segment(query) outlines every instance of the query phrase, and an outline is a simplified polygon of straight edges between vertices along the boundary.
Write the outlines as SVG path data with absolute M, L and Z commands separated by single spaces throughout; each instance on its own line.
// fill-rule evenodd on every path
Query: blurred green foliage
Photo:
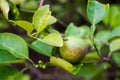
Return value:
M 87 10 L 86 12 L 87 6 L 87 0 L 45 0 L 44 4 L 49 4 L 53 16 L 54 15 L 57 19 L 57 23 L 54 25 L 51 26 L 55 28 L 56 29 L 61 30 L 61 32 L 63 32 L 67 29 L 69 32 L 65 32 L 67 34 L 64 36 L 71 35 L 75 35 L 84 37 L 85 39 L 89 41 L 88 38 L 89 36 L 90 38 L 90 30 L 89 25 L 90 27 L 90 22 L 87 17 Z M 96 29 L 95 35 L 96 43 L 101 51 L 102 52 L 107 53 L 107 56 L 110 57 L 111 61 L 115 64 L 112 65 L 116 65 L 120 67 L 120 26 L 120 9 L 119 0 L 114 1 L 112 0 L 98 0 L 101 2 L 110 3 L 110 6 L 108 14 L 103 21 L 96 25 L 97 31 Z M 90 80 L 94 79 L 95 80 L 106 80 L 106 78 L 104 77 L 111 77 L 109 76 L 104 76 L 106 75 L 104 74 L 109 74 L 111 73 L 107 73 L 107 69 L 111 69 L 115 68 L 116 74 L 115 80 L 119 80 L 120 72 L 116 67 L 113 67 L 110 65 L 111 64 L 98 62 L 98 64 L 92 63 L 93 64 L 87 63 L 85 63 L 81 69 L 80 73 L 76 76 L 84 78 L 84 80 Z M 32 18 L 35 11 L 38 9 L 39 5 L 39 0 L 9 0 L 16 4 L 16 5 L 20 12 L 19 19 L 20 20 L 26 20 L 32 22 Z M 10 29 L 12 25 L 9 23 L 8 22 L 4 16 L 3 15 L 1 10 L 0 13 L 0 32 L 5 32 L 5 31 Z M 49 46 L 49 50 L 47 51 L 44 49 L 40 51 L 36 50 L 38 52 L 42 52 L 48 56 L 52 56 L 47 54 L 48 53 L 52 54 L 51 49 L 52 51 L 53 46 Z M 37 41 L 32 44 L 36 46 L 40 44 L 41 45 L 46 46 L 46 44 L 41 43 L 43 42 L 37 42 Z M 11 30 L 12 32 L 21 33 L 21 35 L 25 32 L 18 28 L 17 32 L 13 30 Z M 45 29 L 47 33 L 44 35 L 47 35 L 49 32 L 50 34 L 50 28 L 47 29 L 49 30 Z M 72 24 L 68 26 L 67 25 L 71 23 L 72 21 L 74 24 L 74 25 Z M 70 32 L 71 29 L 75 30 L 72 32 L 72 31 Z M 105 45 L 106 41 L 108 46 Z M 91 50 L 89 50 L 94 52 L 94 49 Z M 76 35 L 79 33 L 81 35 Z M 101 44 L 105 44 L 103 45 L 101 47 Z M 54 30 L 55 31 L 53 28 L 52 31 Z M 89 44 L 90 45 L 92 46 L 93 45 Z M 46 33 L 44 32 L 43 32 L 42 33 Z M 40 43 L 38 44 L 35 43 Z M 88 36 L 85 36 L 86 35 Z M 105 49 L 107 50 L 104 50 Z M 105 56 L 106 58 L 106 55 Z

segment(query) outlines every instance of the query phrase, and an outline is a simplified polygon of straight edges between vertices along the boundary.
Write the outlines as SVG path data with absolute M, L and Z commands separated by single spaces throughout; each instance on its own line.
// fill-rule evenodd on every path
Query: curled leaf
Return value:
M 51 64 L 59 67 L 71 73 L 73 73 L 73 72 L 75 68 L 72 64 L 60 58 L 57 58 L 53 56 L 51 57 L 50 58 L 50 62 Z
M 78 64 L 74 64 L 74 65 L 63 59 L 54 57 L 55 56 L 51 56 L 50 59 L 50 64 L 55 65 L 53 66 L 57 66 L 69 72 L 74 75 L 78 74 L 78 73 L 80 70 L 83 64 L 79 63 Z
M 42 39 L 42 42 L 55 46 L 61 47 L 63 45 L 63 41 L 62 37 L 60 33 L 53 33 L 49 34 Z
M 5 16 L 6 19 L 8 19 L 8 14 L 10 9 L 9 6 L 8 2 L 5 0 L 0 0 L 0 7 L 2 11 L 4 16 Z
M 109 8 L 109 4 L 105 4 L 107 5 L 97 2 L 99 1 L 92 0 L 88 0 L 87 12 L 88 18 L 91 23 L 92 24 L 96 24 L 105 18 L 105 17 L 108 12 Z
M 29 33 L 31 33 L 34 29 L 32 23 L 31 23 L 27 21 L 12 21 L 11 19 L 11 23 L 12 22 L 20 27 Z
M 51 14 L 51 12 L 49 10 L 49 5 L 44 5 L 46 6 L 41 7 L 37 10 L 33 16 L 33 24 L 35 28 L 38 33 L 42 31 L 47 27 L 48 23 L 50 24 L 52 22 L 49 23 L 50 18 Z

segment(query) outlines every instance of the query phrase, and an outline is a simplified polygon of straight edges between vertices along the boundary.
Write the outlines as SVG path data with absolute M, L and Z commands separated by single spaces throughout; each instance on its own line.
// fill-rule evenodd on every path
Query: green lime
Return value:
M 63 42 L 63 46 L 59 48 L 61 49 L 59 49 L 60 51 L 61 57 L 66 60 L 72 63 L 76 63 L 80 62 L 80 61 L 84 56 L 86 52 L 87 48 L 87 45 L 84 39 L 80 37 L 74 36 L 69 36 L 65 38 L 67 39 Z

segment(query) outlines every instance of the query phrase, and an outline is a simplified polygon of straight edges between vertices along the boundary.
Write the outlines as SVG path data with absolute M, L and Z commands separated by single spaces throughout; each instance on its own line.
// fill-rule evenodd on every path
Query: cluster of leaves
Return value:
M 103 80 L 104 78 L 102 74 L 103 73 L 105 69 L 109 68 L 112 63 L 109 61 L 113 60 L 116 66 L 117 64 L 117 67 L 120 67 L 120 58 L 119 60 L 120 53 L 119 51 L 120 47 L 119 42 L 120 44 L 120 40 L 119 38 L 120 34 L 119 30 L 120 30 L 119 24 L 120 18 L 118 18 L 120 10 L 116 7 L 110 8 L 110 12 L 109 9 L 109 4 L 103 4 L 97 1 L 92 0 L 88 0 L 87 11 L 88 18 L 91 24 L 92 24 L 90 29 L 90 27 L 85 25 L 83 26 L 77 27 L 72 23 L 70 23 L 65 31 L 64 35 L 65 37 L 70 36 L 76 36 L 84 38 L 84 39 L 88 45 L 91 49 L 80 62 L 81 63 L 73 64 L 61 58 L 56 58 L 56 56 L 53 56 L 53 53 L 59 53 L 57 49 L 63 45 L 63 40 L 61 33 L 52 28 L 48 27 L 57 21 L 55 17 L 53 16 L 52 15 L 50 10 L 49 9 L 49 5 L 45 5 L 37 9 L 34 14 L 32 18 L 31 22 L 19 19 L 20 12 L 19 11 L 15 4 L 19 4 L 23 1 L 21 0 L 19 1 L 21 2 L 16 2 L 13 0 L 0 0 L 0 7 L 3 14 L 8 21 L 12 24 L 14 24 L 18 26 L 27 32 L 27 35 L 34 40 L 32 43 L 28 43 L 21 37 L 15 34 L 6 32 L 7 33 L 0 33 L 0 75 L 2 80 L 10 79 L 11 80 L 15 79 L 22 80 L 29 80 L 29 79 L 28 75 L 24 75 L 16 69 L 6 65 L 8 64 L 19 63 L 23 63 L 27 60 L 31 62 L 33 64 L 27 68 L 31 68 L 36 67 L 44 68 L 47 66 L 52 65 L 60 67 L 74 75 L 80 76 L 85 78 L 88 79 L 98 76 L 99 74 L 102 75 L 98 77 Z M 45 64 L 41 61 L 40 60 L 38 64 L 34 64 L 34 63 L 29 57 L 28 45 L 34 50 L 40 54 L 50 57 L 50 61 L 49 64 Z M 103 20 L 104 25 L 108 25 L 112 26 L 113 30 L 111 31 L 106 30 L 102 30 L 96 33 L 95 32 L 97 23 L 98 23 Z M 105 61 L 107 61 L 100 64 L 99 68 L 97 67 L 96 62 L 101 61 L 99 60 Z M 21 4 L 21 8 L 25 9 L 29 9 L 25 7 L 24 8 L 24 4 Z M 2 73 L 5 73 L 6 71 L 6 76 L 2 76 Z M 117 12 L 113 15 L 114 11 L 116 11 Z M 52 51 L 55 49 L 56 47 L 56 51 Z M 58 55 L 59 54 L 54 54 L 54 55 Z M 34 9 L 36 9 L 36 5 Z M 108 17 L 111 16 L 110 18 Z M 10 69 L 11 71 L 8 70 Z

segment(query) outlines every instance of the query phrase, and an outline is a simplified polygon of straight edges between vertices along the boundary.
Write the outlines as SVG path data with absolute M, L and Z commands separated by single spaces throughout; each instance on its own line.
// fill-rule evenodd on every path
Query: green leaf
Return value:
M 107 62 L 102 62 L 99 66 L 98 68 L 100 73 L 102 71 L 104 71 L 109 68 L 113 66 L 109 63 Z M 104 73 L 105 72 L 103 72 L 103 73 Z
M 45 56 L 49 56 L 49 58 L 52 54 L 52 52 L 53 46 L 47 44 L 37 40 L 38 41 L 35 41 L 30 45 L 32 49 L 33 49 L 39 53 L 45 55 Z
M 120 39 L 117 39 L 113 40 L 110 44 L 110 51 L 112 52 L 118 50 L 120 50 Z
M 94 23 L 93 25 L 92 23 L 91 28 L 92 36 L 94 34 L 96 27 Z
M 118 27 L 119 25 L 120 27 L 120 10 L 119 13 L 115 15 L 111 22 L 111 26 L 114 28 Z
M 39 38 L 42 39 L 50 33 L 44 31 L 40 33 L 42 34 L 39 35 Z M 40 40 L 40 41 L 41 41 L 42 40 Z
M 94 39 L 94 42 L 98 50 L 100 50 L 103 45 L 104 44 L 99 41 L 100 40 Z M 94 49 L 94 48 L 93 47 L 93 49 Z
M 120 53 L 118 52 L 114 52 L 113 54 L 112 52 L 111 58 L 120 68 Z
M 18 63 L 22 63 L 26 60 L 19 60 L 10 53 L 8 51 L 0 49 L 0 65 L 7 64 Z
M 20 9 L 24 10 L 29 12 L 30 11 L 30 12 L 35 12 L 39 7 L 38 1 L 35 0 L 23 0 L 22 3 L 20 4 Z M 18 0 L 17 0 L 18 1 Z M 20 0 L 19 1 L 20 1 Z
M 72 64 L 75 68 L 73 72 L 71 73 L 75 76 L 78 75 L 79 71 L 82 69 L 80 68 L 84 65 L 82 63 L 78 63 L 76 64 Z
M 98 52 L 90 52 L 92 53 L 87 53 L 81 62 L 84 63 L 88 63 L 95 62 L 100 60 L 100 58 L 97 53 Z
M 116 37 L 120 37 L 120 27 L 118 27 L 114 29 L 108 36 L 106 40 L 107 41 Z
M 30 80 L 30 76 L 26 74 L 24 75 L 23 76 L 21 80 Z
M 50 25 L 56 22 L 57 20 L 54 16 L 50 16 L 50 18 L 48 22 L 48 25 Z
M 101 55 L 109 55 L 110 51 L 110 46 L 105 44 L 103 44 L 100 49 Z
M 94 77 L 98 72 L 98 68 L 95 63 L 85 63 L 87 64 L 83 63 L 85 64 L 81 67 L 81 69 L 78 74 L 77 76 L 84 77 L 82 78 L 90 79 Z
M 0 33 L 0 49 L 6 50 L 17 58 L 23 58 L 28 59 L 28 50 L 27 43 L 20 37 L 14 34 L 10 33 Z
M 53 55 L 51 58 L 50 56 L 50 64 L 54 65 L 55 66 L 59 67 L 69 72 L 74 75 L 76 75 L 79 71 L 82 65 L 81 63 L 76 65 L 74 65 L 63 59 L 54 57 Z
M 80 36 L 80 31 L 78 27 L 77 27 L 72 23 L 70 23 L 67 27 L 67 28 L 65 32 L 65 37 L 70 36 L 76 35 L 74 36 Z
M 65 37 L 69 36 L 73 36 L 86 37 L 90 36 L 91 32 L 90 28 L 89 27 L 84 25 L 79 27 L 77 27 L 72 23 L 70 23 L 67 27 L 66 31 L 65 32 Z
M 80 31 L 80 36 L 85 37 L 90 37 L 91 33 L 91 31 L 90 27 L 86 25 L 83 25 L 79 27 Z
M 110 33 L 110 31 L 106 30 L 102 30 L 98 32 L 97 33 L 95 36 L 95 38 L 102 42 L 105 42 L 107 38 Z
M 0 80 L 21 80 L 22 76 L 22 73 L 15 68 L 14 67 L 6 66 L 0 66 Z
M 21 4 L 24 0 L 9 0 L 16 5 L 17 5 Z
M 6 19 L 8 19 L 8 14 L 10 9 L 9 6 L 8 2 L 5 0 L 0 0 L 0 7 L 2 11 L 2 12 Z
M 119 17 L 120 13 L 119 6 L 115 5 L 111 5 L 109 11 L 108 15 L 106 16 L 104 20 L 103 19 L 104 24 L 108 26 L 109 25 L 113 28 L 115 28 L 119 26 L 120 26 L 120 22 L 119 24 L 120 20 L 120 15 Z
M 109 6 L 109 4 L 105 5 L 106 4 L 102 4 L 97 1 L 92 0 L 88 0 L 87 12 L 88 18 L 92 25 L 93 23 L 94 25 L 98 23 L 99 22 L 104 19 L 104 18 L 108 12 Z
M 55 29 L 51 27 L 50 27 L 46 29 L 49 31 L 47 32 L 52 33 L 58 33 L 60 32 Z
M 42 31 L 47 27 L 48 23 L 51 23 L 49 22 L 50 20 L 51 12 L 49 10 L 49 5 L 44 5 L 46 6 L 41 7 L 37 10 L 33 16 L 33 24 L 37 32 L 38 33 Z
M 31 23 L 27 21 L 10 21 L 12 22 L 20 27 L 29 33 L 31 33 L 34 29 L 32 23 Z
M 49 34 L 41 40 L 43 41 L 41 42 L 47 43 L 47 44 L 55 46 L 60 47 L 63 45 L 63 41 L 62 37 L 60 33 L 51 33 Z
M 19 18 L 19 14 L 20 14 L 18 9 L 17 8 L 15 4 L 14 4 L 10 1 L 8 1 L 10 10 L 9 11 L 8 15 L 8 19 L 13 20 L 15 20 Z
M 63 59 L 54 57 L 53 55 L 51 58 L 50 56 L 50 64 L 55 65 L 53 66 L 57 66 L 71 73 L 73 72 L 75 68 L 72 64 L 68 62 Z
M 3 13 L 3 14 L 7 20 L 8 19 L 13 20 L 18 19 L 19 15 L 19 12 L 17 8 L 11 1 L 7 0 L 0 0 L 0 7 Z

